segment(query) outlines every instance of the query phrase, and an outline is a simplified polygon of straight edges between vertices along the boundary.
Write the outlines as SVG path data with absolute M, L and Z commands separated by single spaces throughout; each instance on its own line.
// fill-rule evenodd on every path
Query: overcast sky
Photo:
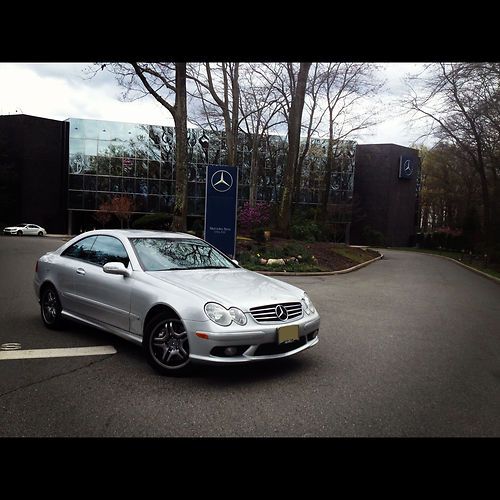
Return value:
M 84 70 L 90 64 L 72 63 L 0 63 L 0 115 L 20 113 L 61 120 L 71 117 L 166 125 L 174 125 L 167 110 L 150 97 L 133 102 L 120 102 L 121 89 L 116 82 L 113 75 L 105 71 L 99 72 L 95 78 L 89 79 Z M 394 143 L 406 146 L 412 145 L 425 130 L 415 128 L 407 116 L 402 115 L 398 100 L 404 92 L 403 76 L 419 72 L 424 65 L 417 63 L 386 63 L 381 65 L 380 77 L 388 82 L 381 96 L 384 110 L 379 124 L 365 132 L 363 136 L 356 138 L 359 143 Z

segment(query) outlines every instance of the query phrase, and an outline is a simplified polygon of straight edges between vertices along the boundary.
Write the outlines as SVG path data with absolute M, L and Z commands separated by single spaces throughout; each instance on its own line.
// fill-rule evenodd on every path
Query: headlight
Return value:
M 223 326 L 229 326 L 232 321 L 232 317 L 229 312 L 229 311 L 219 304 L 210 302 L 205 305 L 204 309 L 206 314 L 208 318 L 217 324 Z
M 309 315 L 315 312 L 315 310 L 314 306 L 312 302 L 306 293 L 305 293 L 303 298 L 302 301 L 305 312 Z
M 245 314 L 239 309 L 235 307 L 231 307 L 229 310 L 229 313 L 233 321 L 237 324 L 241 326 L 243 326 L 247 323 L 247 319 Z

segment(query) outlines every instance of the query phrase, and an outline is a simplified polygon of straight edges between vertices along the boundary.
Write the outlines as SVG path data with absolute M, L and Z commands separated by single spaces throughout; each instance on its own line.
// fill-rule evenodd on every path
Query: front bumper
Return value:
M 8 233 L 8 235 L 12 235 L 17 234 L 17 230 L 13 229 L 4 229 L 3 232 L 6 236 Z
M 219 364 L 227 364 L 242 363 L 282 358 L 294 355 L 316 345 L 319 341 L 320 316 L 316 313 L 310 316 L 286 323 L 277 322 L 270 324 L 262 324 L 251 322 L 243 327 L 232 326 L 227 328 L 219 327 L 210 321 L 201 323 L 185 321 L 189 339 L 190 349 L 190 358 L 194 361 Z M 299 325 L 299 340 L 285 344 L 277 344 L 277 328 L 289 325 Z M 235 347 L 238 355 L 228 356 L 223 354 L 226 347 Z M 207 336 L 209 338 L 200 338 L 197 333 Z

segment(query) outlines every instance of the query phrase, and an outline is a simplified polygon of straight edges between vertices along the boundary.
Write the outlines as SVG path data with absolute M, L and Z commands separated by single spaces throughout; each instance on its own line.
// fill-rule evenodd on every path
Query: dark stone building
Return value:
M 413 246 L 415 242 L 417 219 L 417 210 L 420 164 L 417 150 L 393 144 L 375 144 L 371 145 L 358 145 L 356 151 L 354 188 L 353 219 L 351 227 L 350 244 L 362 244 L 396 246 Z
M 67 226 L 67 207 L 68 123 L 54 120 L 25 115 L 12 115 L 10 116 L 0 116 L 0 220 L 3 226 L 26 222 L 41 225 L 50 233 L 64 233 Z

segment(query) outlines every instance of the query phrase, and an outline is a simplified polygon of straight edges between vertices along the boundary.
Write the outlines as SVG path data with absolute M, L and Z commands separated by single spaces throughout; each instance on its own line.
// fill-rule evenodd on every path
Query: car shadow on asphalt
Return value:
M 244 384 L 275 379 L 308 371 L 314 363 L 305 355 L 298 354 L 297 356 L 272 360 L 259 361 L 252 363 L 247 363 L 236 365 L 213 365 L 202 363 L 194 363 L 192 368 L 188 375 L 179 378 L 192 380 L 198 383 L 206 383 L 212 387 Z M 151 368 L 149 368 L 146 358 L 140 346 L 112 334 L 84 324 L 67 321 L 62 329 L 57 333 L 73 337 L 81 343 L 82 339 L 90 345 L 102 345 L 106 344 L 113 345 L 119 353 L 125 356 L 133 363 L 151 370 L 151 376 L 168 377 L 158 374 Z
M 246 384 L 253 382 L 268 381 L 274 379 L 286 377 L 300 373 L 304 373 L 310 365 L 310 361 L 305 357 L 300 357 L 300 354 L 296 357 L 285 358 L 247 363 L 239 365 L 226 365 L 222 366 L 216 365 L 200 364 L 194 365 L 190 377 L 201 382 L 205 382 L 212 387 L 219 385 L 222 386 Z

